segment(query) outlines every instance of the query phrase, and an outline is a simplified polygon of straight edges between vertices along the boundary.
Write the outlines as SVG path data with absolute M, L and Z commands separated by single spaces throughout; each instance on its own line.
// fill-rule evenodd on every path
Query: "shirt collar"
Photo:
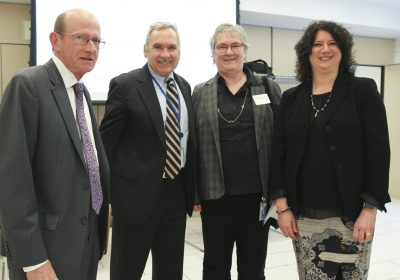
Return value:
M 258 82 L 253 73 L 245 64 L 243 70 L 246 73 L 248 81 L 250 85 L 258 85 Z
M 53 56 L 53 61 L 55 64 L 63 80 L 65 87 L 67 88 L 71 87 L 78 82 L 79 82 L 73 74 L 64 64 L 57 56 Z
M 164 83 L 165 83 L 165 79 L 166 77 L 161 76 L 156 73 L 150 66 L 148 66 L 149 70 L 150 73 L 153 78 L 161 85 Z M 174 76 L 172 71 L 167 77 L 169 77 L 173 79 L 174 79 Z

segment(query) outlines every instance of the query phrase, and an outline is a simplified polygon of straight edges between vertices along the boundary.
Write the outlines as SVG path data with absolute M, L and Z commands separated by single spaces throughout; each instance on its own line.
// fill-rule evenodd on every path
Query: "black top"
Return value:
M 330 151 L 327 149 L 324 132 L 324 128 L 320 123 L 326 111 L 322 111 L 315 117 L 315 111 L 310 105 L 310 116 L 311 126 L 309 132 L 308 140 L 301 163 L 299 173 L 299 189 L 300 207 L 309 209 L 330 210 L 336 217 L 338 212 L 342 212 L 341 200 L 331 158 Z M 313 96 L 315 109 L 319 109 L 323 107 L 329 97 L 329 93 Z
M 252 97 L 250 91 L 250 87 L 253 83 L 257 83 L 253 78 L 249 70 L 244 68 L 247 78 L 246 82 L 234 96 L 230 91 L 221 75 L 218 80 L 218 107 L 222 116 L 227 120 L 234 120 L 239 114 L 244 103 L 244 108 L 237 121 L 228 124 L 219 114 L 218 119 L 222 160 L 223 170 L 226 194 L 233 195 L 257 193 L 262 193 L 255 134 L 255 126 Z M 245 102 L 246 92 L 248 92 L 247 97 Z

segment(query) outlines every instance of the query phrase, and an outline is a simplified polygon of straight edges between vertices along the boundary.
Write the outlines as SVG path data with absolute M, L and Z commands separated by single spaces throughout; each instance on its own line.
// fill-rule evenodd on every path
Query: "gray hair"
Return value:
M 146 40 L 145 44 L 147 47 L 150 42 L 150 39 L 151 35 L 154 31 L 158 31 L 168 29 L 172 29 L 176 34 L 177 35 L 178 47 L 180 47 L 180 40 L 179 33 L 177 29 L 176 25 L 173 24 L 168 22 L 156 22 L 152 24 L 151 24 L 149 28 L 146 36 Z
M 217 38 L 220 34 L 225 33 L 234 33 L 239 35 L 244 46 L 245 53 L 247 53 L 247 49 L 249 48 L 249 44 L 247 40 L 247 36 L 245 30 L 239 25 L 235 25 L 227 23 L 223 23 L 218 26 L 215 31 L 211 39 L 210 40 L 210 44 L 211 52 L 214 58 L 214 51 Z

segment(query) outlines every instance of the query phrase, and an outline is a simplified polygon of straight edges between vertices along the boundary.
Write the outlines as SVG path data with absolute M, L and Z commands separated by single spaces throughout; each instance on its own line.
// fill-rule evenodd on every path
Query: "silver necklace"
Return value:
M 311 104 L 313 109 L 315 112 L 314 118 L 316 118 L 318 114 L 319 113 L 325 110 L 328 105 L 328 103 L 329 103 L 332 91 L 330 91 L 328 97 L 328 98 L 324 105 L 318 109 L 315 106 L 314 101 L 313 94 L 310 95 L 311 100 Z
M 247 88 L 246 93 L 243 104 L 241 105 L 241 109 L 239 113 L 234 119 L 230 120 L 226 119 L 222 114 L 221 115 L 220 108 L 217 109 L 217 111 L 220 117 L 227 123 L 231 124 L 236 122 L 240 117 L 244 109 L 246 101 L 249 91 Z

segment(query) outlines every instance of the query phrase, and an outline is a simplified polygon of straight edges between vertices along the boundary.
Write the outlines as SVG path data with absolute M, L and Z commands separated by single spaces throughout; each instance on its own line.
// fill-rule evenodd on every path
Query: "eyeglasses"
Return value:
M 59 34 L 70 36 L 73 38 L 74 43 L 75 43 L 82 46 L 88 45 L 89 41 L 92 41 L 95 47 L 98 48 L 103 48 L 106 42 L 100 38 L 96 37 L 91 37 L 87 35 L 83 34 L 72 34 L 63 32 L 59 32 Z
M 243 43 L 233 43 L 232 45 L 220 44 L 216 45 L 215 48 L 216 52 L 220 53 L 222 54 L 227 52 L 229 48 L 230 48 L 232 52 L 237 53 L 239 52 L 244 45 Z

